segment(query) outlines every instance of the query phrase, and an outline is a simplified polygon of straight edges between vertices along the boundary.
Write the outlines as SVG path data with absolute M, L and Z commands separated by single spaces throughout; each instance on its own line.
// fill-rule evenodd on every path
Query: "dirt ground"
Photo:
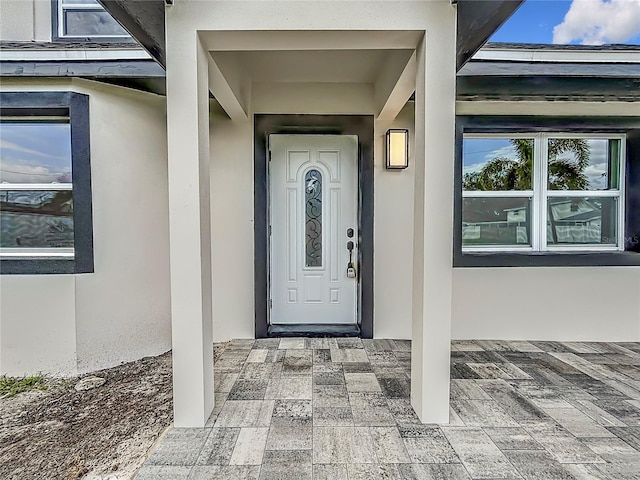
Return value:
M 78 379 L 60 380 L 48 379 L 48 390 L 25 392 L 11 398 L 0 399 L 0 478 L 4 480 L 55 479 L 129 480 L 145 460 L 148 451 L 159 436 L 172 423 L 171 353 L 148 358 L 90 374 L 106 379 L 105 385 L 80 393 L 73 388 Z

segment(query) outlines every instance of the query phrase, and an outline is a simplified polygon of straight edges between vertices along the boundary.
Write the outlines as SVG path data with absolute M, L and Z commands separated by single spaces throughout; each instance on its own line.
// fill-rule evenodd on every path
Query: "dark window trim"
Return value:
M 455 217 L 453 236 L 454 241 L 453 264 L 455 268 L 470 267 L 552 267 L 607 266 L 640 266 L 640 117 L 568 117 L 534 116 L 457 116 L 456 122 L 454 219 Z M 462 163 L 463 135 L 473 133 L 494 133 L 498 134 L 529 133 L 552 133 L 554 132 L 579 133 L 583 134 L 598 133 L 626 134 L 625 219 L 624 226 L 625 252 L 532 252 L 514 253 L 462 252 Z
M 374 117 L 367 115 L 254 115 L 254 209 L 255 221 L 254 225 L 255 297 L 255 338 L 263 338 L 269 336 L 269 266 L 268 207 L 269 199 L 267 169 L 267 137 L 272 134 L 323 134 L 354 135 L 358 137 L 359 150 L 358 167 L 358 217 L 360 238 L 358 239 L 359 289 L 357 297 L 358 322 L 361 338 L 373 338 L 374 248 Z M 315 332 L 316 335 L 338 335 L 329 326 L 325 332 Z M 271 335 L 278 335 L 275 330 Z
M 59 274 L 90 273 L 94 271 L 92 211 L 90 153 L 89 96 L 72 92 L 1 92 L 0 97 L 0 115 L 7 116 L 68 116 L 71 130 L 71 142 L 74 220 L 74 258 L 66 259 L 39 258 L 11 259 L 0 259 L 0 274 Z
M 60 0 L 51 0 L 51 16 L 52 42 L 73 43 L 91 42 L 112 43 L 135 43 L 135 40 L 130 35 L 114 37 L 96 36 L 90 36 L 82 37 L 76 36 L 72 37 L 59 35 L 58 4 Z

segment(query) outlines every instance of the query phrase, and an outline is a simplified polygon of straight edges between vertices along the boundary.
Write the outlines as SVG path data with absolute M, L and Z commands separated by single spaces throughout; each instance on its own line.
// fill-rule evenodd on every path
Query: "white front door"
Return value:
M 356 136 L 322 135 L 270 135 L 269 148 L 271 152 L 270 173 L 271 223 L 271 324 L 312 323 L 334 323 L 347 324 L 356 322 L 356 301 L 357 279 L 347 276 L 350 259 L 356 267 L 357 227 L 357 165 L 358 143 Z M 351 257 L 347 242 L 354 242 Z

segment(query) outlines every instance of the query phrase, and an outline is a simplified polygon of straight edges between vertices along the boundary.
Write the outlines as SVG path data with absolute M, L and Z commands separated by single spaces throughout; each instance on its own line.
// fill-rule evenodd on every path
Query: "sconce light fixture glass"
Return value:
M 409 133 L 407 129 L 389 129 L 386 133 L 386 169 L 405 169 L 408 167 L 409 159 Z

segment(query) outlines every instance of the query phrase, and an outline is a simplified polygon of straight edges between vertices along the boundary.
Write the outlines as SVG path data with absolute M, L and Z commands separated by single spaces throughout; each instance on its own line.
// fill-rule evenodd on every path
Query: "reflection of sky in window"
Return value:
M 508 138 L 488 138 L 484 139 L 463 139 L 463 174 L 479 172 L 488 162 L 496 158 L 509 158 L 517 161 L 517 155 L 513 146 Z
M 588 165 L 584 171 L 588 181 L 588 189 L 593 190 L 604 190 L 608 189 L 608 180 L 607 176 L 608 168 L 608 147 L 609 141 L 606 139 L 587 139 L 590 153 Z M 575 153 L 570 152 L 564 152 L 558 156 L 558 159 L 574 163 L 577 161 Z
M 66 23 L 65 33 L 69 35 L 112 35 L 127 36 L 128 34 L 107 12 L 101 11 L 65 11 Z
M 70 125 L 62 123 L 18 123 L 2 122 L 0 126 L 0 182 L 17 183 L 50 183 L 55 182 L 62 183 L 71 182 L 71 158 Z

